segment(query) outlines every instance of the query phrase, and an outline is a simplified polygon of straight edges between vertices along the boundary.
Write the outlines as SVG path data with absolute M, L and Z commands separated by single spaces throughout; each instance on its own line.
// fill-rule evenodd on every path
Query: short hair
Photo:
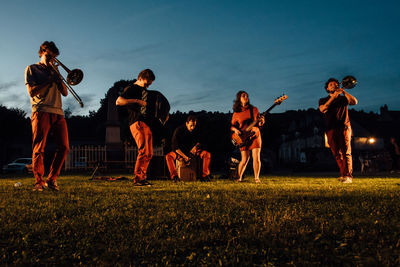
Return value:
M 195 115 L 189 115 L 186 120 L 186 123 L 191 122 L 189 121 L 197 122 L 198 119 L 197 118 Z
M 155 76 L 152 70 L 148 69 L 144 69 L 146 70 L 143 70 L 139 73 L 138 78 L 139 79 L 141 79 L 149 81 L 153 81 L 155 80 Z
M 54 42 L 52 41 L 46 41 L 41 44 L 38 54 L 39 52 L 39 57 L 41 57 L 43 53 L 47 50 L 49 50 L 51 51 L 58 56 L 59 55 L 59 51 Z
M 327 89 L 330 82 L 336 82 L 339 86 L 339 81 L 337 79 L 333 78 L 329 78 L 327 82 L 325 84 L 325 89 Z

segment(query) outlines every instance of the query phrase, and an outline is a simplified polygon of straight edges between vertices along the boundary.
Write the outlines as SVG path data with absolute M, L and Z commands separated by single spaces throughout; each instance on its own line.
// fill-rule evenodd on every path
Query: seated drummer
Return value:
M 175 163 L 176 159 L 184 161 L 187 164 L 189 164 L 191 159 L 196 156 L 200 157 L 203 161 L 202 176 L 199 181 L 211 181 L 210 170 L 211 154 L 207 151 L 201 149 L 201 145 L 199 141 L 199 135 L 197 130 L 195 130 L 197 122 L 197 118 L 193 115 L 189 115 L 187 119 L 185 124 L 175 129 L 172 139 L 172 151 L 166 155 L 166 159 L 168 168 L 170 173 L 171 180 L 175 182 L 180 181 L 176 168 Z

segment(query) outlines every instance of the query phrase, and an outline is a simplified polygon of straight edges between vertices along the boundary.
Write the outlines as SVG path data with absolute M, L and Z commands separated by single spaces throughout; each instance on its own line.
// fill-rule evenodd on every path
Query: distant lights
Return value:
M 368 138 L 368 143 L 370 144 L 374 144 L 376 141 L 376 139 L 372 137 Z

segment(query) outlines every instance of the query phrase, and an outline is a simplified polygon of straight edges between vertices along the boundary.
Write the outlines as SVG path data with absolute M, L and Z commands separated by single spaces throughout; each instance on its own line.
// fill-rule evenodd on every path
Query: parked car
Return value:
M 80 157 L 77 159 L 78 160 L 74 162 L 74 167 L 77 168 L 86 168 L 87 164 L 86 159 L 86 157 Z
M 32 158 L 19 158 L 8 164 L 3 166 L 3 172 L 6 173 L 16 172 L 17 173 L 32 173 Z

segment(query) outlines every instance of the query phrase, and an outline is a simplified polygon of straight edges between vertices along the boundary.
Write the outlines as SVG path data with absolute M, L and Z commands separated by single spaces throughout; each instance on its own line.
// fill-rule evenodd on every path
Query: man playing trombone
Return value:
M 55 58 L 59 55 L 59 51 L 54 42 L 45 41 L 40 47 L 39 52 L 40 62 L 31 65 L 26 68 L 25 75 L 25 82 L 31 99 L 32 111 L 31 121 L 32 127 L 32 147 L 33 151 L 32 158 L 32 166 L 35 179 L 34 191 L 42 191 L 47 188 L 55 190 L 59 190 L 56 180 L 60 173 L 63 164 L 69 149 L 68 131 L 62 107 L 61 95 L 67 96 L 68 92 L 67 88 L 56 71 L 56 67 L 54 64 Z M 44 166 L 43 162 L 44 152 L 48 134 L 50 130 L 53 132 L 55 141 L 57 146 L 57 150 L 51 165 L 47 180 L 44 180 Z
M 319 99 L 319 110 L 324 114 L 326 127 L 326 134 L 328 143 L 340 169 L 341 174 L 340 181 L 344 183 L 352 183 L 352 174 L 353 170 L 352 165 L 351 142 L 351 137 L 352 133 L 348 111 L 348 105 L 357 105 L 357 99 L 353 96 L 344 90 L 345 86 L 342 88 L 339 87 L 339 81 L 334 78 L 329 78 L 325 85 L 325 89 L 329 95 L 327 97 Z M 354 86 L 356 82 L 354 80 L 353 85 Z

